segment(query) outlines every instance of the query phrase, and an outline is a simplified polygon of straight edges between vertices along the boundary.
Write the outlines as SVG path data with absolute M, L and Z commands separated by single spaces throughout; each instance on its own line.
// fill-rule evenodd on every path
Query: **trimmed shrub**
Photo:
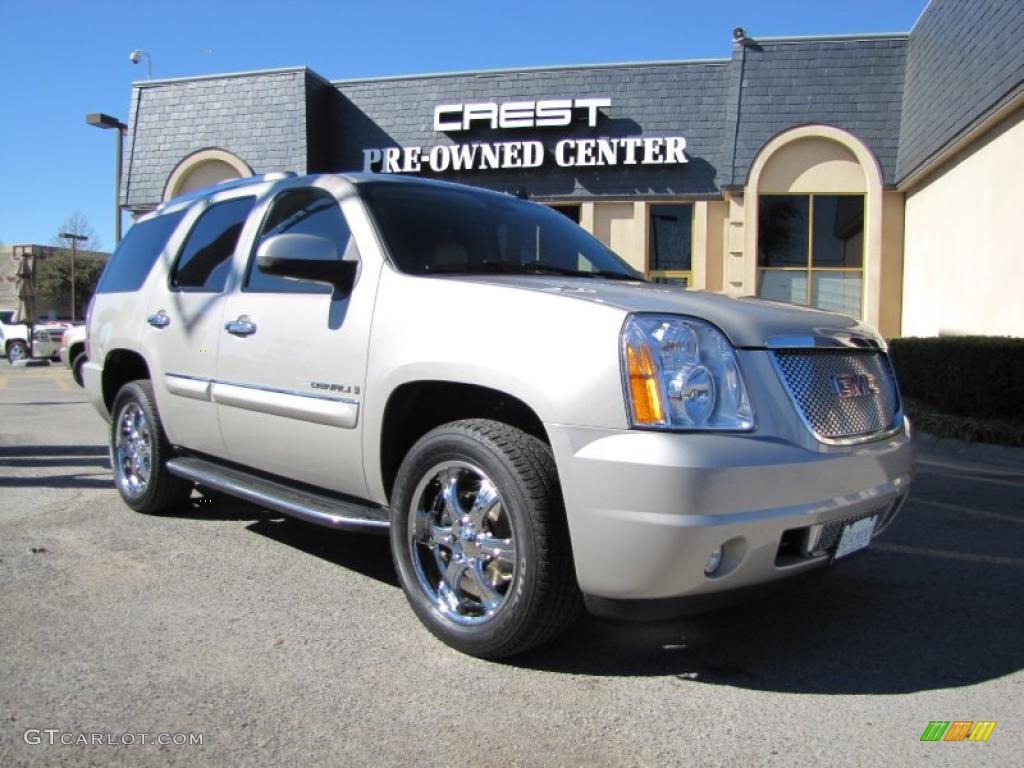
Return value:
M 939 412 L 969 419 L 996 420 L 1012 423 L 1024 423 L 1024 338 L 969 336 L 895 339 L 889 343 L 891 357 L 903 395 L 921 406 Z

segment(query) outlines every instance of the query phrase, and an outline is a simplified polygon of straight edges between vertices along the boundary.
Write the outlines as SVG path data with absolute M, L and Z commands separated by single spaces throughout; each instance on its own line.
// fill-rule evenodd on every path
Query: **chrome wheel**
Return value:
M 118 484 L 130 496 L 139 496 L 145 493 L 148 487 L 152 470 L 153 438 L 151 427 L 141 406 L 137 402 L 129 401 L 118 414 L 115 433 L 113 466 Z
M 436 609 L 454 622 L 467 625 L 480 624 L 493 618 L 507 601 L 516 572 L 516 546 L 510 518 L 497 487 L 482 470 L 466 462 L 447 461 L 436 465 L 426 472 L 413 493 L 408 525 L 409 546 L 417 579 L 422 590 Z

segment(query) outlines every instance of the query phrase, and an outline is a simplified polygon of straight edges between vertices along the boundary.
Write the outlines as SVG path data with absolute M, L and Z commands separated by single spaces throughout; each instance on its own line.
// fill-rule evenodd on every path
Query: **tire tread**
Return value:
M 130 396 L 138 399 L 152 425 L 156 438 L 152 453 L 150 483 L 147 493 L 137 500 L 132 500 L 121 495 L 126 504 L 137 511 L 147 514 L 160 514 L 182 504 L 191 494 L 192 486 L 190 482 L 169 473 L 166 468 L 166 461 L 173 456 L 173 449 L 165 434 L 159 415 L 151 382 L 147 379 L 138 379 L 123 385 L 114 400 L 110 430 L 111 461 L 114 460 L 114 444 L 121 398 Z
M 559 482 L 550 447 L 539 439 L 511 425 L 486 419 L 473 418 L 450 422 L 424 435 L 420 442 L 427 441 L 442 433 L 459 433 L 468 438 L 487 444 L 508 463 L 519 481 L 532 515 L 536 558 L 535 588 L 521 623 L 491 647 L 471 651 L 476 656 L 493 659 L 513 656 L 545 644 L 564 632 L 581 613 L 583 606 L 582 596 L 578 588 Z

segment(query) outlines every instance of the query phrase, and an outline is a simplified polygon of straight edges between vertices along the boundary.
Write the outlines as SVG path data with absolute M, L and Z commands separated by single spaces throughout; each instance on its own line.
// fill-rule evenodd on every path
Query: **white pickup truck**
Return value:
M 232 494 L 278 512 L 337 529 L 389 532 L 397 573 L 414 612 L 436 636 L 463 652 L 493 658 L 521 652 L 556 637 L 584 607 L 597 614 L 657 616 L 826 566 L 864 548 L 895 518 L 912 482 L 912 443 L 885 343 L 873 330 L 848 317 L 750 298 L 739 299 L 649 283 L 597 240 L 554 210 L 513 197 L 439 182 L 354 174 L 301 177 L 259 177 L 220 185 L 170 201 L 132 227 L 102 275 L 89 318 L 85 389 L 107 419 L 116 487 L 130 508 L 155 514 L 184 503 L 196 485 Z
M 72 327 L 71 323 L 56 321 L 39 322 L 31 325 L 14 321 L 15 312 L 11 310 L 0 311 L 0 347 L 11 364 L 32 358 L 55 360 L 59 358 L 59 350 L 62 337 L 65 331 Z

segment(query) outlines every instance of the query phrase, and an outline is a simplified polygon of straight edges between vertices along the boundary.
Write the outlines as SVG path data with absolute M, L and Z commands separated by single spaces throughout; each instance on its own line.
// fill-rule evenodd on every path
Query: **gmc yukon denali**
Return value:
M 110 423 L 110 451 L 116 485 L 126 505 L 145 514 L 172 511 L 198 486 L 246 499 L 270 510 L 335 529 L 388 532 L 397 573 L 414 612 L 437 637 L 465 653 L 493 659 L 519 653 L 555 638 L 585 608 L 599 615 L 660 617 L 827 565 L 865 547 L 893 520 L 911 484 L 912 443 L 884 342 L 873 330 L 850 318 L 802 307 L 653 285 L 561 213 L 514 197 L 440 182 L 359 174 L 307 176 L 276 174 L 226 183 L 167 202 L 133 226 L 102 275 L 90 314 L 84 380 L 90 399 Z

